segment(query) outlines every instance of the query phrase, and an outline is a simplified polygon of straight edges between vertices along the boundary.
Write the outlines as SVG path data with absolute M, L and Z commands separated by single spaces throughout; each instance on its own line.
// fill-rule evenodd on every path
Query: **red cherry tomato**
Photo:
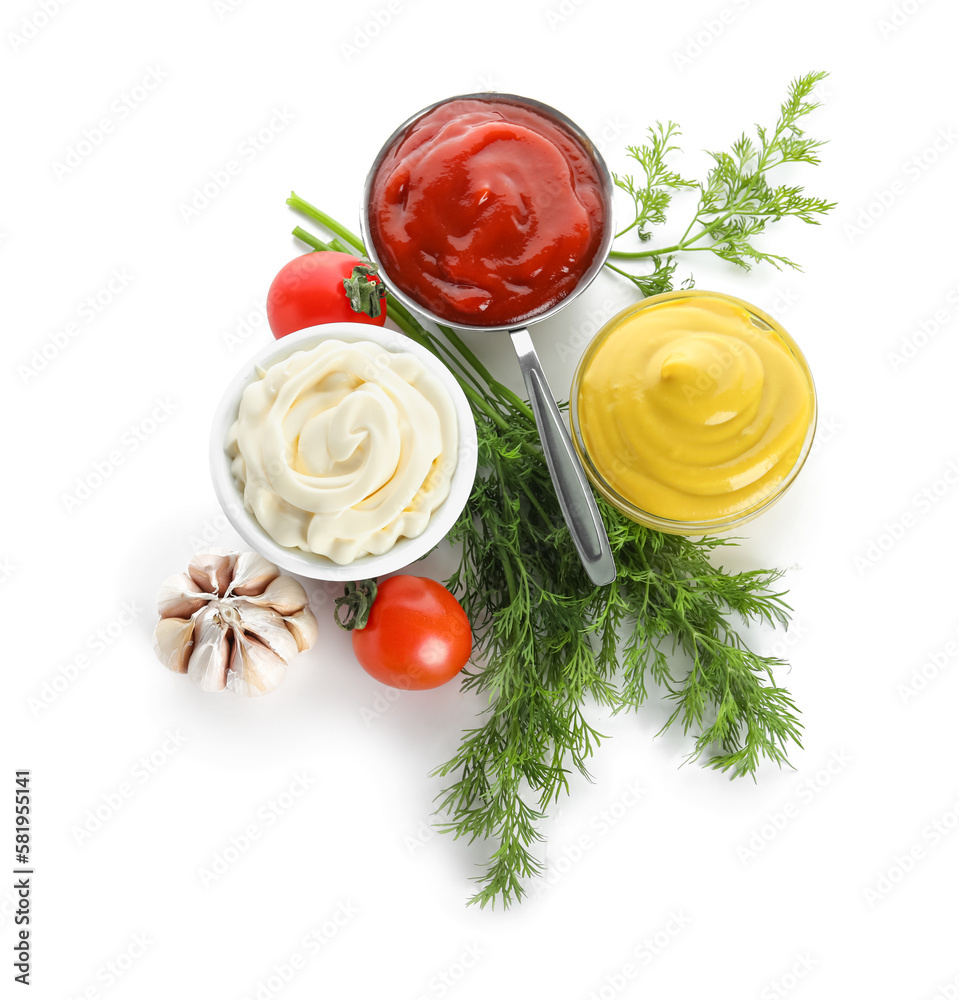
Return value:
M 314 325 L 336 322 L 355 322 L 383 326 L 386 319 L 386 299 L 381 297 L 380 277 L 367 278 L 359 275 L 355 280 L 368 310 L 379 313 L 375 316 L 353 308 L 347 290 L 344 286 L 344 279 L 353 279 L 353 268 L 366 263 L 349 254 L 332 251 L 317 251 L 299 256 L 285 265 L 276 276 L 270 287 L 267 298 L 267 314 L 270 328 L 277 339 L 290 333 Z M 371 283 L 375 291 L 362 287 Z
M 465 665 L 471 653 L 472 635 L 468 618 L 455 597 L 435 580 L 407 575 L 390 577 L 379 584 L 366 627 L 352 631 L 353 652 L 365 670 L 382 683 L 407 690 L 420 690 L 438 687 L 453 678 Z

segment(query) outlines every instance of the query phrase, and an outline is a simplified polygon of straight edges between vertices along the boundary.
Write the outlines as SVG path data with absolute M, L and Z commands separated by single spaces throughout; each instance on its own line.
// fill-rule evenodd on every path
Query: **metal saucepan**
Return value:
M 565 422 L 559 411 L 536 353 L 527 326 L 552 316 L 575 299 L 591 282 L 603 267 L 614 238 L 612 207 L 613 184 L 608 168 L 595 146 L 576 124 L 553 108 L 539 102 L 514 95 L 497 93 L 475 93 L 443 99 L 423 109 L 398 127 L 386 141 L 372 164 L 365 183 L 361 213 L 361 230 L 370 259 L 379 266 L 381 276 L 393 295 L 406 306 L 433 322 L 462 332 L 493 331 L 508 332 L 519 361 L 550 473 L 563 514 L 584 567 L 595 585 L 604 585 L 614 582 L 616 570 L 607 535 L 590 486 L 573 448 Z M 556 304 L 519 324 L 508 326 L 468 325 L 449 321 L 435 314 L 397 287 L 376 252 L 369 221 L 369 199 L 374 178 L 385 155 L 408 129 L 425 114 L 453 100 L 486 100 L 511 102 L 534 109 L 562 126 L 576 137 L 590 156 L 600 179 L 605 210 L 604 229 L 601 243 L 591 264 L 571 291 Z

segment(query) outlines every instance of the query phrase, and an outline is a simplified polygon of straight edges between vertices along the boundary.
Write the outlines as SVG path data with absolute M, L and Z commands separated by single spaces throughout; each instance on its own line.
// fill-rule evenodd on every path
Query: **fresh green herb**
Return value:
M 699 190 L 695 214 L 677 243 L 658 248 L 633 251 L 613 249 L 608 266 L 635 283 L 645 296 L 669 289 L 679 253 L 708 251 L 747 270 L 757 261 L 798 269 L 798 265 L 787 257 L 765 251 L 755 243 L 769 223 L 791 216 L 807 223 L 818 224 L 819 217 L 833 209 L 836 203 L 805 195 L 801 187 L 785 184 L 771 185 L 767 175 L 776 168 L 792 163 L 817 164 L 822 141 L 807 137 L 802 129 L 803 119 L 820 105 L 809 97 L 827 73 L 817 71 L 793 80 L 773 129 L 757 126 L 755 140 L 743 133 L 728 152 L 709 152 L 714 164 L 704 181 L 687 181 L 666 165 L 671 153 L 679 150 L 673 141 L 681 132 L 673 121 L 648 128 L 649 143 L 626 150 L 643 170 L 640 182 L 632 175 L 614 176 L 614 182 L 634 199 L 635 219 L 616 235 L 620 237 L 635 229 L 643 243 L 652 239 L 650 227 L 663 225 L 673 193 L 685 187 Z M 611 261 L 647 259 L 653 264 L 652 272 L 641 274 L 626 272 Z
M 508 905 L 524 896 L 524 881 L 543 873 L 536 849 L 539 821 L 567 789 L 570 773 L 588 774 L 588 761 L 603 737 L 586 719 L 590 700 L 614 712 L 636 709 L 656 693 L 675 705 L 663 729 L 677 724 L 694 737 L 690 755 L 734 776 L 754 775 L 763 758 L 783 766 L 790 746 L 801 746 L 798 709 L 773 676 L 784 661 L 751 652 L 736 629 L 741 621 L 787 624 L 789 609 L 777 588 L 778 571 L 727 572 L 715 561 L 728 540 L 667 536 L 640 526 L 599 500 L 619 572 L 614 584 L 593 588 L 570 542 L 548 472 L 529 405 L 497 381 L 452 329 L 430 333 L 392 296 L 388 314 L 404 332 L 448 363 L 470 400 L 477 421 L 480 469 L 468 504 L 451 535 L 460 548 L 460 563 L 447 585 L 458 594 L 474 628 L 476 666 L 465 673 L 464 688 L 484 693 L 490 701 L 482 724 L 465 732 L 456 754 L 435 773 L 451 781 L 437 797 L 444 831 L 490 845 L 490 858 L 471 902 Z M 730 154 L 713 154 L 716 164 L 704 183 L 685 181 L 664 165 L 678 130 L 672 123 L 651 129 L 649 144 L 629 151 L 644 169 L 644 179 L 616 178 L 635 200 L 635 219 L 622 233 L 635 229 L 645 241 L 650 227 L 664 224 L 671 192 L 681 186 L 700 188 L 696 216 L 679 242 L 660 250 L 610 256 L 652 259 L 652 275 L 625 274 L 646 294 L 668 290 L 681 252 L 706 249 L 748 268 L 755 259 L 794 266 L 786 258 L 755 249 L 751 241 L 772 220 L 790 215 L 809 222 L 832 206 L 803 196 L 799 188 L 770 188 L 765 174 L 779 163 L 814 160 L 819 143 L 805 138 L 796 123 L 815 106 L 805 99 L 823 74 L 811 74 L 793 83 L 774 130 L 758 132 L 759 145 L 741 138 Z M 288 203 L 335 235 L 327 244 L 298 228 L 295 232 L 312 247 L 364 250 L 356 235 L 294 194 Z

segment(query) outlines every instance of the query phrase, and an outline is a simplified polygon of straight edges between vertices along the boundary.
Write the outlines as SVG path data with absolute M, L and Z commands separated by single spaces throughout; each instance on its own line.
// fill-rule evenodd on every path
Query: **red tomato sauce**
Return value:
M 480 326 L 516 325 L 552 307 L 572 291 L 595 258 L 607 224 L 601 177 L 586 150 L 572 132 L 534 108 L 504 100 L 454 99 L 426 113 L 397 138 L 382 160 L 371 186 L 368 210 L 372 243 L 389 279 L 419 304 L 449 322 Z

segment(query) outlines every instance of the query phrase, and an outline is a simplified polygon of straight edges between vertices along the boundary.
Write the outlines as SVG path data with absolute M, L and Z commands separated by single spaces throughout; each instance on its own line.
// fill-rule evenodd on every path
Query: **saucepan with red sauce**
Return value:
M 432 321 L 462 331 L 509 331 L 519 361 L 560 505 L 583 564 L 594 584 L 608 584 L 616 577 L 613 557 L 596 503 L 536 354 L 527 327 L 557 312 L 580 294 L 602 268 L 613 240 L 611 177 L 604 161 L 586 135 L 570 120 L 545 104 L 513 95 L 482 93 L 449 98 L 428 107 L 400 126 L 383 146 L 367 177 L 361 221 L 366 247 L 387 285 L 400 301 Z

